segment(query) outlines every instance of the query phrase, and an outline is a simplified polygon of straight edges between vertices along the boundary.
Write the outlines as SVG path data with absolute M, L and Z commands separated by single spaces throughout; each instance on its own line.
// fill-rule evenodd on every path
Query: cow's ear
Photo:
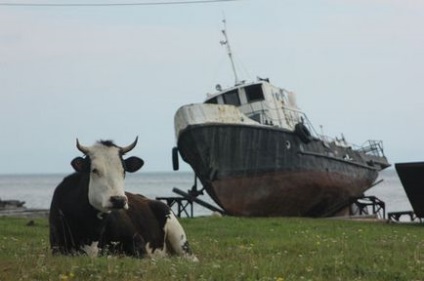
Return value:
M 84 172 L 87 168 L 87 163 L 86 159 L 85 159 L 81 157 L 77 157 L 71 161 L 71 165 L 77 173 L 78 172 Z
M 132 156 L 134 157 L 130 157 L 124 160 L 125 162 L 125 170 L 130 173 L 135 172 L 141 168 L 144 164 L 144 161 L 140 158 L 136 157 Z

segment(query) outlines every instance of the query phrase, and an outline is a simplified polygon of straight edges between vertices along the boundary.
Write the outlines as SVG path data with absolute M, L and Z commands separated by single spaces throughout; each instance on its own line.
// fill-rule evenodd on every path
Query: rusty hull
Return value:
M 371 175 L 358 181 L 354 181 L 348 176 L 340 174 L 332 174 L 309 171 L 307 172 L 293 172 L 287 173 L 281 172 L 265 173 L 267 174 L 238 177 L 231 177 L 214 181 L 208 184 L 206 189 L 210 195 L 229 215 L 240 216 L 298 216 L 317 217 L 334 215 L 341 207 L 345 207 L 350 198 L 362 194 L 375 181 L 375 176 Z

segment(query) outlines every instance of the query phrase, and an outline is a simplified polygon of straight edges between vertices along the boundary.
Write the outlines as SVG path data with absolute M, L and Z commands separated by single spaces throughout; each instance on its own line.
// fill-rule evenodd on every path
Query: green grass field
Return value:
M 0 218 L 0 280 L 186 280 L 331 280 L 406 280 L 411 281 L 424 280 L 424 224 L 389 224 L 385 223 L 296 218 L 265 218 L 203 217 L 181 220 L 193 249 L 201 262 L 195 263 L 174 257 L 165 259 L 135 259 L 126 257 L 104 256 L 95 259 L 84 256 L 72 257 L 52 256 L 49 249 L 48 234 L 48 223 L 46 219 L 37 219 L 34 226 L 27 226 L 28 219 L 8 218 Z

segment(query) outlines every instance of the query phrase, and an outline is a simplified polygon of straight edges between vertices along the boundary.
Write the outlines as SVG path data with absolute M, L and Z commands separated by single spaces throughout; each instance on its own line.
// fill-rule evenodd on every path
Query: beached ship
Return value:
M 311 217 L 332 216 L 339 214 L 348 207 L 351 198 L 360 196 L 375 183 L 380 170 L 390 166 L 384 154 L 382 142 L 370 140 L 360 147 L 351 146 L 343 137 L 333 139 L 317 134 L 305 113 L 300 110 L 295 101 L 294 93 L 272 85 L 267 78 L 250 83 L 239 82 L 233 65 L 236 81 L 235 86 L 223 90 L 218 84 L 216 93 L 208 96 L 204 103 L 190 104 L 180 107 L 175 114 L 175 130 L 177 142 L 177 149 L 183 160 L 191 166 L 208 194 L 227 214 L 237 216 L 307 216 Z M 225 42 L 230 59 L 232 59 L 230 46 L 224 29 Z

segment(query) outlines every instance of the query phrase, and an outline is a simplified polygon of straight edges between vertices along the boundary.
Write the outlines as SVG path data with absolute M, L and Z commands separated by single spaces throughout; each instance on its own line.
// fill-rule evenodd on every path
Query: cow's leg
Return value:
M 128 255 L 140 258 L 144 257 L 146 255 L 145 242 L 141 235 L 137 233 L 135 233 L 131 239 L 129 239 L 125 242 L 126 246 L 124 249 L 125 253 Z
M 49 223 L 50 231 L 50 243 L 53 254 L 73 254 L 78 251 L 78 247 L 75 242 L 72 233 L 73 233 L 63 213 L 60 209 L 52 207 L 50 211 Z
M 193 261 L 198 261 L 197 257 L 192 253 L 185 232 L 183 228 L 171 210 L 168 216 L 164 227 L 165 233 L 165 239 L 167 243 L 172 249 L 172 251 L 179 255 L 187 258 Z

